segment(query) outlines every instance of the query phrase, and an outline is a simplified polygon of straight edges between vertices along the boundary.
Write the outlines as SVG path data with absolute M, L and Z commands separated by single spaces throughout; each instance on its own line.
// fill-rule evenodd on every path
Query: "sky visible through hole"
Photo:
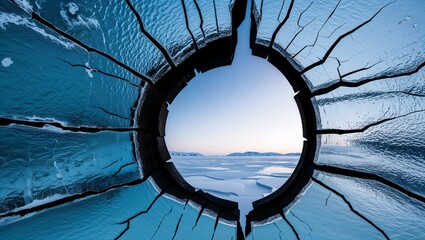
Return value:
M 288 153 L 301 151 L 303 142 L 301 121 L 299 111 L 295 102 L 293 89 L 283 75 L 273 66 L 265 60 L 251 55 L 251 50 L 249 46 L 249 17 L 247 17 L 238 30 L 238 42 L 234 59 L 231 66 L 217 68 L 204 73 L 198 73 L 180 93 L 169 107 L 169 113 L 166 126 L 166 140 L 169 151 L 190 152 L 197 152 L 207 155 L 224 155 L 229 153 L 250 151 Z
M 273 156 L 229 156 L 215 156 L 238 152 L 254 151 L 259 152 L 300 153 L 303 145 L 302 128 L 299 110 L 293 97 L 294 93 L 289 83 L 277 69 L 265 60 L 251 55 L 251 50 L 249 46 L 250 15 L 247 11 L 247 16 L 238 30 L 238 42 L 232 65 L 214 69 L 202 74 L 198 74 L 180 93 L 169 107 L 169 112 L 166 127 L 166 141 L 169 151 L 186 152 L 197 152 L 207 156 L 172 156 L 173 162 L 186 181 L 196 188 L 201 189 L 217 197 L 238 202 L 240 212 L 242 228 L 245 228 L 245 216 L 252 208 L 252 202 L 266 196 L 280 187 L 285 183 L 292 173 L 299 161 L 299 155 Z

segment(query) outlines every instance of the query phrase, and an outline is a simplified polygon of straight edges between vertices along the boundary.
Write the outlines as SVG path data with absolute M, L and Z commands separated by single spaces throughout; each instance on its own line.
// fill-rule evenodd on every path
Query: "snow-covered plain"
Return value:
M 295 168 L 299 160 L 299 156 L 173 156 L 172 161 L 185 180 L 194 187 L 209 193 L 217 197 L 226 199 L 238 202 L 241 213 L 241 223 L 244 223 L 243 217 L 252 209 L 252 202 L 268 195 L 283 185 L 290 176 Z

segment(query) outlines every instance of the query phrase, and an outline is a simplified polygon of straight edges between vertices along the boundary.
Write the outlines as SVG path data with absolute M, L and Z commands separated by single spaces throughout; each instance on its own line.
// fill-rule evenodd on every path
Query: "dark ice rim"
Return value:
M 138 126 L 145 131 L 141 134 L 137 132 L 138 149 L 140 157 L 143 161 L 141 165 L 145 178 L 151 176 L 157 185 L 165 192 L 181 199 L 187 199 L 198 203 L 201 207 L 200 216 L 205 208 L 217 214 L 216 226 L 219 218 L 237 222 L 237 239 L 244 239 L 239 220 L 239 211 L 237 203 L 219 198 L 199 190 L 197 191 L 189 184 L 183 178 L 172 163 L 167 161 L 171 158 L 165 142 L 165 128 L 168 112 L 167 108 L 178 94 L 195 75 L 194 69 L 202 73 L 218 67 L 231 65 L 237 42 L 237 28 L 245 17 L 245 10 L 247 6 L 247 0 L 236 0 L 232 10 L 232 32 L 230 36 L 216 39 L 197 51 L 176 67 L 169 71 L 152 86 L 146 86 L 145 98 L 141 104 L 140 109 L 141 114 L 137 116 Z M 309 181 L 313 174 L 313 165 L 317 149 L 316 130 L 316 119 L 314 105 L 311 99 L 311 92 L 303 78 L 290 62 L 277 50 L 255 43 L 257 25 L 251 10 L 250 46 L 254 55 L 266 59 L 280 71 L 288 80 L 296 94 L 295 100 L 299 109 L 303 127 L 304 145 L 298 164 L 290 178 L 278 189 L 270 195 L 253 202 L 253 209 L 247 216 L 246 235 L 250 234 L 252 221 L 261 221 L 282 213 L 283 209 L 292 203 Z

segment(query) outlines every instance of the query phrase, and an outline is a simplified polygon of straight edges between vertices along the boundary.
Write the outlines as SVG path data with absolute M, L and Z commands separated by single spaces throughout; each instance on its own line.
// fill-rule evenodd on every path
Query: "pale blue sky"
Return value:
M 251 55 L 251 50 L 249 46 L 249 26 L 250 22 L 248 17 L 238 30 L 238 43 L 233 63 L 229 66 L 214 69 L 202 74 L 198 73 L 180 93 L 169 107 L 169 113 L 166 126 L 166 143 L 170 151 L 192 151 L 210 155 L 246 151 L 256 151 L 265 152 L 270 151 L 283 153 L 294 152 L 300 152 L 302 148 L 302 128 L 299 112 L 293 97 L 294 93 L 289 83 L 277 69 L 265 60 Z

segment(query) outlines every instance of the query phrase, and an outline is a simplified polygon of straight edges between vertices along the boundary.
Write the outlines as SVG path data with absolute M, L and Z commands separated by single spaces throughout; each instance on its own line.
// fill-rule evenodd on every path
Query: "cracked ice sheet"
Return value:
M 425 16 L 422 11 L 424 3 L 407 1 L 396 1 L 384 9 L 371 21 L 339 42 L 323 65 L 315 68 L 305 74 L 305 79 L 309 82 L 312 89 L 330 84 L 338 79 L 336 56 L 342 63 L 340 69 L 343 74 L 362 68 L 377 64 L 370 69 L 352 75 L 348 79 L 358 79 L 383 74 L 387 74 L 412 68 L 423 61 L 425 32 L 418 22 L 423 22 Z M 369 19 L 382 7 L 388 2 L 376 2 L 364 1 L 360 4 L 356 2 L 341 2 L 335 10 L 339 1 L 328 1 L 320 2 L 314 1 L 308 10 L 309 2 L 296 0 L 288 20 L 283 26 L 277 35 L 276 42 L 276 47 L 285 55 L 295 56 L 295 61 L 302 66 L 306 67 L 311 64 L 322 59 L 333 43 L 337 41 L 339 37 L 353 29 Z M 263 15 L 259 24 L 256 42 L 268 46 L 270 42 L 272 35 L 278 24 L 279 9 L 284 9 L 279 18 L 281 22 L 289 9 L 290 1 L 286 1 L 283 8 L 280 7 L 281 1 L 264 1 L 263 6 Z M 301 28 L 314 19 L 315 20 L 299 34 L 288 48 L 288 45 Z M 255 12 L 259 12 L 261 3 L 257 0 Z M 314 43 L 317 36 L 317 40 L 313 47 L 309 46 Z M 329 20 L 324 24 L 329 15 Z M 299 15 L 306 10 L 301 17 Z
M 193 54 L 195 50 L 194 48 L 193 41 L 186 25 L 184 11 L 182 5 L 182 1 L 170 1 L 166 0 L 148 1 L 139 1 L 129 0 L 141 17 L 144 27 L 148 33 L 157 40 L 159 44 L 165 48 L 172 59 L 175 65 L 177 65 L 184 61 L 186 58 Z
M 425 76 L 425 67 L 417 73 L 407 76 L 380 80 L 368 83 L 358 87 L 341 87 L 329 93 L 315 97 L 318 107 L 321 124 L 318 129 L 353 129 L 360 128 L 383 119 L 395 117 L 407 114 L 411 112 L 425 109 L 425 85 L 423 80 Z
M 295 54 L 302 47 L 313 43 L 319 30 L 321 33 L 315 47 L 305 49 L 301 54 L 302 58 L 297 59 L 302 65 L 306 66 L 318 60 L 320 56 L 323 56 L 332 43 L 341 35 L 365 21 L 381 7 L 386 4 L 381 2 L 371 2 L 363 1 L 361 5 L 356 2 L 346 2 L 341 3 L 321 31 L 320 29 L 339 1 L 328 1 L 322 0 L 320 1 L 313 1 L 313 4 L 308 8 L 312 1 L 293 1 L 294 3 L 287 22 L 283 25 L 276 37 L 277 48 L 284 49 L 300 28 L 298 25 L 303 26 L 314 18 L 317 18 L 309 27 L 305 29 L 304 35 L 298 37 L 295 42 L 298 47 L 289 49 L 291 54 Z M 280 12 L 279 22 L 283 21 L 288 11 L 291 1 L 286 0 L 282 9 L 282 1 L 274 1 L 270 0 L 263 3 L 263 14 L 257 36 L 261 37 L 263 42 L 266 41 L 270 42 L 272 35 L 277 28 L 278 23 L 276 21 Z M 341 25 L 344 25 L 332 34 L 331 33 Z M 270 26 L 269 22 L 276 22 Z M 303 14 L 300 19 L 301 12 Z
M 34 4 L 38 1 L 31 0 L 32 5 L 41 7 L 35 7 L 34 11 L 37 12 L 44 18 L 60 29 L 73 36 L 88 45 L 112 56 L 127 65 L 152 79 L 156 79 L 169 70 L 169 66 L 161 53 L 140 30 L 136 17 L 128 6 L 125 1 L 114 1 L 106 7 L 102 0 L 91 1 L 93 0 L 61 1 L 45 1 L 38 4 Z M 75 5 L 79 8 L 73 15 L 72 11 Z
M 348 37 L 341 41 L 324 64 L 309 71 L 305 75 L 312 85 L 312 89 L 316 89 L 328 85 L 338 79 L 337 65 L 335 58 L 338 58 L 341 62 L 340 71 L 341 75 L 366 67 L 371 67 L 369 69 L 355 73 L 346 78 L 348 81 L 355 82 L 362 79 L 383 74 L 390 75 L 400 72 L 412 69 L 416 66 L 425 61 L 424 55 L 425 47 L 425 30 L 424 26 L 418 23 L 425 22 L 425 15 L 422 10 L 425 6 L 425 2 L 421 1 L 414 2 L 407 0 L 402 0 L 394 2 L 377 15 L 377 17 L 360 29 Z M 366 2 L 363 0 L 361 4 L 357 2 L 353 3 L 365 9 Z M 375 5 L 382 5 L 386 4 L 380 1 L 368 3 Z M 342 33 L 334 34 L 338 37 Z M 337 8 L 336 13 L 341 10 Z
M 3 213 L 11 211 L 16 208 L 23 207 L 28 204 L 35 205 L 44 199 L 51 197 L 60 198 L 92 190 L 96 191 L 104 189 L 112 185 L 129 182 L 140 178 L 137 164 L 133 155 L 132 132 L 117 133 L 113 132 L 102 132 L 94 134 L 72 133 L 53 128 L 43 129 L 22 126 L 13 125 L 6 127 L 0 127 L 0 164 L 1 168 L 0 175 L 2 182 L 0 189 L 0 212 Z M 121 167 L 129 163 L 133 164 Z
M 356 210 L 372 221 L 378 226 L 385 231 L 390 239 L 425 239 L 425 226 L 422 221 L 425 217 L 425 207 L 423 203 L 409 197 L 384 185 L 374 181 L 365 180 L 321 173 L 316 177 L 329 186 L 345 196 L 345 197 Z
M 105 126 L 122 127 L 127 127 L 131 125 L 132 109 L 137 103 L 141 89 L 119 79 L 88 70 L 83 67 L 73 67 L 68 63 L 85 65 L 91 67 L 96 67 L 106 72 L 127 77 L 118 67 L 103 60 L 95 61 L 100 58 L 92 57 L 85 51 L 47 29 L 43 30 L 43 34 L 35 30 L 44 26 L 18 15 L 1 11 L 0 21 L 6 20 L 5 29 L 0 29 L 0 43 L 1 49 L 14 59 L 14 64 L 8 68 L 1 69 L 2 80 L 0 85 L 2 100 L 0 104 L 0 113 L 2 117 L 39 121 L 50 121 L 61 122 L 65 125 L 76 126 L 80 125 L 101 127 Z M 141 83 L 132 76 L 129 80 L 136 85 Z M 52 40 L 53 39 L 62 39 L 62 45 Z M 117 115 L 108 114 L 104 110 Z
M 158 193 L 149 180 L 135 186 L 118 188 L 104 193 L 62 205 L 58 207 L 49 209 L 24 218 L 10 224 L 4 223 L 0 228 L 0 238 L 11 239 L 107 239 L 111 239 L 118 235 L 123 229 L 124 225 L 117 224 L 122 220 L 144 209 L 148 206 Z M 150 224 L 155 224 L 155 221 Z
M 203 214 L 195 227 L 195 221 L 186 222 L 186 221 L 178 223 L 180 217 L 188 211 L 192 212 L 192 216 L 198 215 L 199 211 L 199 208 L 195 208 L 189 204 L 184 208 L 185 204 L 185 200 L 175 200 L 175 198 L 171 196 L 163 195 L 146 214 L 141 215 L 131 221 L 130 228 L 120 239 L 136 239 L 142 236 L 151 236 L 145 238 L 154 239 L 172 239 L 175 233 L 174 239 L 188 239 L 188 236 L 192 235 L 196 236 L 196 239 L 210 239 L 214 232 L 215 216 L 214 217 Z M 220 221 L 215 232 L 216 239 L 229 239 L 237 234 L 235 225 L 230 225 Z M 181 231 L 188 228 L 190 226 L 190 232 L 188 232 L 177 234 Z M 207 218 L 206 219 L 202 221 L 203 218 Z
M 318 164 L 338 166 L 342 168 L 359 170 L 360 171 L 376 174 L 400 185 L 423 196 L 424 196 L 425 181 L 423 175 L 425 152 L 424 141 L 425 143 L 425 131 L 423 127 L 425 120 L 425 112 L 417 113 L 398 119 L 386 122 L 380 125 L 371 128 L 361 133 L 346 134 L 342 135 L 332 134 L 327 134 L 321 135 L 321 148 L 318 157 Z
M 198 224 L 196 224 L 196 220 L 199 213 L 201 207 L 197 204 L 189 200 L 189 201 L 183 212 L 181 212 L 181 216 L 177 217 L 179 218 L 181 217 L 180 223 L 174 239 L 196 239 L 200 234 L 206 238 L 208 238 L 208 236 L 212 236 L 213 232 L 214 223 L 215 219 L 212 217 L 207 217 L 206 215 L 198 220 Z M 210 223 L 204 223 L 200 224 L 202 218 Z
M 147 208 L 159 193 L 149 180 L 135 186 L 118 188 L 98 195 L 62 205 L 24 218 L 18 221 L 0 227 L 0 238 L 27 239 L 111 239 L 119 235 L 127 225 L 119 223 Z M 163 195 L 154 204 L 150 211 L 131 220 L 130 229 L 119 239 L 132 239 L 136 238 L 151 239 L 171 239 L 177 226 L 177 222 L 184 208 L 184 202 L 174 200 Z M 210 239 L 215 222 L 215 218 L 203 214 L 192 233 L 198 239 Z M 236 227 L 219 222 L 216 234 L 228 240 L 236 235 Z M 178 232 L 194 226 L 194 218 L 198 215 L 198 210 L 191 205 L 187 205 L 184 214 L 188 211 L 192 212 L 192 221 L 181 221 Z M 175 239 L 187 239 L 185 234 L 177 234 Z
M 217 27 L 216 16 L 215 18 L 214 4 L 213 0 L 195 0 L 198 4 L 202 14 L 203 22 L 203 28 L 205 33 L 206 43 L 210 42 L 219 38 L 219 33 Z
M 269 221 L 269 222 L 262 224 L 254 225 L 252 228 L 252 232 L 245 238 L 248 240 L 255 240 L 259 239 L 259 240 L 263 239 L 266 240 L 270 239 L 270 236 L 276 236 L 280 237 L 275 239 L 282 239 L 295 240 L 297 239 L 291 228 L 285 221 L 280 218 L 280 216 L 276 216 L 274 219 Z
M 351 211 L 346 203 L 338 196 L 332 193 L 328 190 L 313 182 L 299 200 L 291 206 L 284 210 L 286 217 L 295 229 L 301 239 L 386 239 L 378 230 Z M 287 225 L 285 221 L 277 216 L 275 220 L 266 222 L 264 225 L 258 224 L 254 224 L 252 232 L 254 239 L 268 239 L 266 232 L 273 231 L 275 236 L 280 234 L 275 224 L 277 224 L 281 230 L 280 236 L 284 239 L 295 239 L 295 236 L 291 228 Z M 330 225 L 333 228 L 329 229 Z

